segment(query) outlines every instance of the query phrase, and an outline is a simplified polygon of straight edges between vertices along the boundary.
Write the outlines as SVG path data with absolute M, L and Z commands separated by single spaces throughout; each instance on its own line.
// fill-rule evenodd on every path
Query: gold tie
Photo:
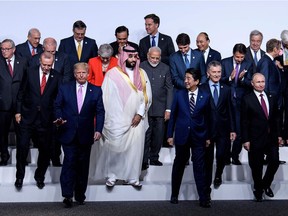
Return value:
M 82 42 L 78 42 L 77 54 L 78 56 L 79 62 L 81 58 L 82 49 L 81 44 L 81 43 Z

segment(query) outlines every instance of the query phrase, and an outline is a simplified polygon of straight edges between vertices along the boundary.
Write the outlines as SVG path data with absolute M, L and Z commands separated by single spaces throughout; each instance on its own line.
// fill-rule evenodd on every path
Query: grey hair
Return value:
M 12 48 L 15 48 L 15 44 L 13 40 L 11 39 L 5 39 L 1 42 L 4 43 L 6 43 L 7 42 L 11 44 Z M 0 44 L 1 44 L 1 43 L 0 42 Z
M 283 30 L 281 33 L 280 37 L 281 37 L 282 42 L 287 43 L 288 41 L 288 30 Z
M 102 57 L 107 58 L 112 56 L 114 51 L 111 45 L 109 44 L 104 44 L 100 45 L 98 52 L 98 54 Z
M 160 48 L 156 46 L 152 46 L 154 47 L 150 47 L 148 51 L 148 53 L 155 51 L 160 53 L 161 56 L 161 52 L 162 52 Z

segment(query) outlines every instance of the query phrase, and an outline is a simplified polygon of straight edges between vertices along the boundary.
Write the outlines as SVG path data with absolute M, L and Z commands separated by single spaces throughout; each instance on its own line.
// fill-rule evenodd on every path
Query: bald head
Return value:
M 50 37 L 49 38 L 45 38 L 43 42 L 43 50 L 46 52 L 48 52 L 54 55 L 56 51 L 57 46 L 57 42 L 54 38 Z
M 259 73 L 255 73 L 252 78 L 251 84 L 252 84 L 254 90 L 261 93 L 262 92 L 264 91 L 265 87 L 265 78 L 263 74 Z
M 39 45 L 41 37 L 41 35 L 40 31 L 36 28 L 33 28 L 29 30 L 28 33 L 28 40 L 31 45 L 35 48 L 37 48 L 38 44 Z

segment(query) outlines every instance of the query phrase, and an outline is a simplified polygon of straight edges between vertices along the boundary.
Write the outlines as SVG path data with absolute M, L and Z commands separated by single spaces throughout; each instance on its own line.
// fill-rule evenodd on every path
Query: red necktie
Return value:
M 35 49 L 33 47 L 32 50 L 31 54 L 33 57 L 36 53 L 35 54 Z
M 268 119 L 268 112 L 267 107 L 265 101 L 263 97 L 263 94 L 260 94 L 261 100 L 261 105 L 267 119 Z
M 11 63 L 11 59 L 9 59 L 8 62 L 8 68 L 11 76 L 13 77 L 13 71 Z
M 46 84 L 46 74 L 44 73 L 43 72 L 42 79 L 40 86 L 41 90 L 41 96 L 43 94 Z

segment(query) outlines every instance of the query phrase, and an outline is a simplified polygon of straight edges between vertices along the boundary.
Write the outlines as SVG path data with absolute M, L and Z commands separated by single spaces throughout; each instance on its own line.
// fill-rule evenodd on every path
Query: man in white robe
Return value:
M 95 174 L 96 178 L 103 177 L 107 178 L 106 185 L 113 188 L 117 180 L 124 180 L 126 183 L 136 187 L 142 186 L 139 181 L 139 177 L 141 173 L 141 168 L 144 148 L 145 132 L 148 127 L 147 113 L 152 100 L 152 93 L 150 83 L 145 71 L 139 68 L 140 61 L 136 50 L 130 46 L 126 46 L 120 54 L 118 64 L 119 66 L 113 68 L 106 73 L 104 81 L 102 85 L 103 96 L 103 100 L 105 111 L 105 120 L 103 132 L 103 139 L 101 139 L 95 156 L 96 160 L 96 170 Z

